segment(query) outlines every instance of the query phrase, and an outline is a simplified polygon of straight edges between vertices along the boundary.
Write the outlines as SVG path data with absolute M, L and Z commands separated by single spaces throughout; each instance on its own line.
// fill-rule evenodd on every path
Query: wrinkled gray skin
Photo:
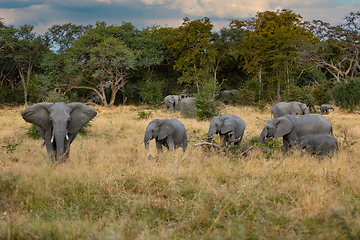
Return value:
M 221 95 L 224 102 L 226 103 L 232 101 L 230 102 L 234 101 L 235 97 L 238 92 L 238 90 L 234 89 L 236 90 L 224 90 Z
M 166 110 L 170 110 L 169 109 L 174 112 L 179 110 L 180 97 L 176 95 L 169 95 L 165 97 L 164 101 L 166 108 Z
M 57 161 L 65 161 L 69 155 L 70 145 L 77 135 L 79 130 L 97 114 L 92 108 L 84 104 L 76 102 L 68 104 L 61 102 L 54 103 L 42 102 L 33 105 L 25 109 L 21 114 L 25 121 L 37 125 L 44 140 L 47 151 L 53 163 Z
M 312 155 L 327 155 L 331 154 L 331 155 L 335 152 L 337 145 L 337 141 L 332 135 L 323 133 L 325 134 L 308 134 L 297 139 L 295 143 L 299 146 L 300 149 L 306 149 L 307 152 Z
M 328 104 L 324 104 L 320 106 L 321 115 L 322 114 L 329 114 L 329 110 L 332 109 L 334 112 L 334 108 L 333 105 Z
M 160 154 L 162 151 L 162 146 L 164 146 L 170 150 L 174 150 L 180 146 L 185 151 L 187 147 L 187 135 L 186 130 L 184 126 L 181 122 L 176 119 L 155 119 L 149 123 L 146 129 L 144 139 L 145 148 L 148 150 L 149 148 L 149 141 L 155 138 L 157 150 Z
M 297 102 L 288 102 L 290 103 L 284 102 L 278 102 L 280 103 L 276 103 L 272 108 L 271 113 L 275 119 L 276 118 L 289 114 L 290 115 L 302 115 L 309 114 L 309 111 L 307 105 L 303 103 Z
M 194 117 L 196 112 L 195 102 L 195 98 L 193 97 L 187 97 L 182 99 L 181 98 L 180 105 L 180 111 L 183 116 L 188 117 Z
M 243 119 L 237 116 L 233 115 L 232 116 L 226 115 L 220 115 L 212 118 L 209 129 L 208 134 L 208 140 L 212 141 L 211 140 L 214 136 L 215 134 L 219 134 L 221 139 L 222 137 L 223 139 L 223 145 L 226 146 L 230 145 L 232 146 L 240 144 L 242 140 L 244 132 L 246 128 L 246 124 Z
M 283 137 L 283 146 L 286 153 L 289 147 L 293 147 L 296 139 L 308 134 L 332 133 L 332 126 L 330 122 L 323 116 L 318 114 L 308 114 L 302 116 L 286 115 L 282 117 L 269 119 L 266 123 L 260 135 L 259 140 L 260 143 L 263 143 L 265 138 L 269 138 L 272 137 L 276 138 Z

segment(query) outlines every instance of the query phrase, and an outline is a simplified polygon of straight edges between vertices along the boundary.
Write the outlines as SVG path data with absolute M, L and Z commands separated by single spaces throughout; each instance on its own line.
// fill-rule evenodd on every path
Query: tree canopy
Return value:
M 265 103 L 277 100 L 298 99 L 306 92 L 314 95 L 316 101 L 320 103 L 321 98 L 326 99 L 319 89 L 330 89 L 338 83 L 347 83 L 350 79 L 359 77 L 360 23 L 360 12 L 350 12 L 344 19 L 344 24 L 334 25 L 318 20 L 307 22 L 299 15 L 288 9 L 259 12 L 252 18 L 245 20 L 232 19 L 227 27 L 215 32 L 210 19 L 206 17 L 193 20 L 184 17 L 182 25 L 176 28 L 155 25 L 139 30 L 129 22 L 123 22 L 119 25 L 108 25 L 104 22 L 98 22 L 94 25 L 83 26 L 70 23 L 50 27 L 44 35 L 35 34 L 33 26 L 26 24 L 20 27 L 6 26 L 0 18 L 0 77 L 1 83 L 0 94 L 2 103 L 23 103 L 41 101 L 89 101 L 106 106 L 110 106 L 127 102 L 157 104 L 168 94 L 179 94 L 185 90 L 189 93 L 198 93 L 204 91 L 206 84 L 215 82 L 223 89 L 240 89 L 240 103 L 245 104 Z

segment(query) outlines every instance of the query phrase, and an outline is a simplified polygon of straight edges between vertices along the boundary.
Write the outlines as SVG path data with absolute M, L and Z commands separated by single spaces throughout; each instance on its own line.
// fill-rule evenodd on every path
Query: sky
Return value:
M 139 29 L 149 27 L 156 24 L 165 27 L 179 27 L 183 22 L 183 18 L 187 17 L 192 20 L 208 17 L 214 26 L 213 30 L 217 31 L 223 27 L 228 27 L 231 19 L 248 19 L 254 17 L 257 12 L 270 11 L 275 11 L 278 9 L 289 9 L 302 16 L 304 20 L 308 21 L 315 20 L 321 20 L 329 23 L 333 25 L 338 24 L 343 22 L 345 17 L 351 12 L 360 11 L 360 0 L 0 0 L 0 18 L 3 18 L 4 25 L 12 25 L 16 27 L 26 24 L 34 25 L 36 32 L 40 34 L 44 33 L 51 27 L 56 24 L 62 25 L 68 23 L 80 25 L 95 25 L 97 21 L 104 21 L 108 25 L 121 25 L 122 22 L 130 22 Z

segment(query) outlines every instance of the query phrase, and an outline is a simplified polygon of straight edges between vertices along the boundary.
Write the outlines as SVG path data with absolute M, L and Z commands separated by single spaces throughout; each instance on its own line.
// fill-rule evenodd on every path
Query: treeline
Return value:
M 44 101 L 71 101 L 92 102 L 106 106 L 122 104 L 159 104 L 167 94 L 179 94 L 185 90 L 188 94 L 205 92 L 211 84 L 214 97 L 223 89 L 238 89 L 240 94 L 239 104 L 249 105 L 269 103 L 279 100 L 290 101 L 313 101 L 316 105 L 333 101 L 346 108 L 355 108 L 359 102 L 360 90 L 359 70 L 360 38 L 360 13 L 355 11 L 344 17 L 344 23 L 333 26 L 328 23 L 318 20 L 310 22 L 303 21 L 302 17 L 290 10 L 284 10 L 259 12 L 253 18 L 246 20 L 232 20 L 228 27 L 215 32 L 209 18 L 205 17 L 197 20 L 184 19 L 183 24 L 177 28 L 153 26 L 139 30 L 129 22 L 109 26 L 104 22 L 97 22 L 95 26 L 90 25 L 86 26 L 71 24 L 55 25 L 42 35 L 36 34 L 32 25 L 24 25 L 19 27 L 7 26 L 0 20 L 0 77 L 1 81 L 0 96 L 1 104 L 19 104 Z

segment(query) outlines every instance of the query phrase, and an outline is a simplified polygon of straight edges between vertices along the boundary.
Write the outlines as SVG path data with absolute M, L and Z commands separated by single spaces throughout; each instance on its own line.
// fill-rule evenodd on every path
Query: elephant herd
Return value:
M 259 142 L 263 143 L 266 138 L 276 138 L 283 137 L 283 146 L 286 153 L 290 147 L 298 146 L 302 149 L 306 148 L 309 154 L 330 154 L 334 152 L 337 146 L 337 141 L 332 135 L 333 131 L 331 123 L 323 116 L 318 114 L 309 114 L 306 105 L 298 102 L 279 102 L 273 106 L 271 113 L 274 117 L 267 121 L 259 137 Z M 54 103 L 42 102 L 30 106 L 21 112 L 23 119 L 28 122 L 37 125 L 42 136 L 49 156 L 53 162 L 64 161 L 69 155 L 70 145 L 73 141 L 82 127 L 97 115 L 97 112 L 85 104 L 76 102 L 67 104 L 60 102 Z M 176 119 L 155 119 L 147 125 L 143 141 L 146 149 L 148 149 L 150 140 L 155 139 L 158 152 L 162 152 L 163 146 L 170 150 L 174 150 L 180 146 L 185 152 L 188 144 L 186 128 L 183 123 Z M 237 116 L 224 114 L 212 118 L 208 132 L 208 141 L 211 141 L 215 134 L 219 134 L 224 146 L 233 146 L 241 143 L 246 128 L 246 124 L 244 120 Z M 170 109 L 175 110 L 178 106 L 176 102 L 177 98 L 172 98 L 174 103 Z M 329 109 L 333 108 L 330 104 Z

